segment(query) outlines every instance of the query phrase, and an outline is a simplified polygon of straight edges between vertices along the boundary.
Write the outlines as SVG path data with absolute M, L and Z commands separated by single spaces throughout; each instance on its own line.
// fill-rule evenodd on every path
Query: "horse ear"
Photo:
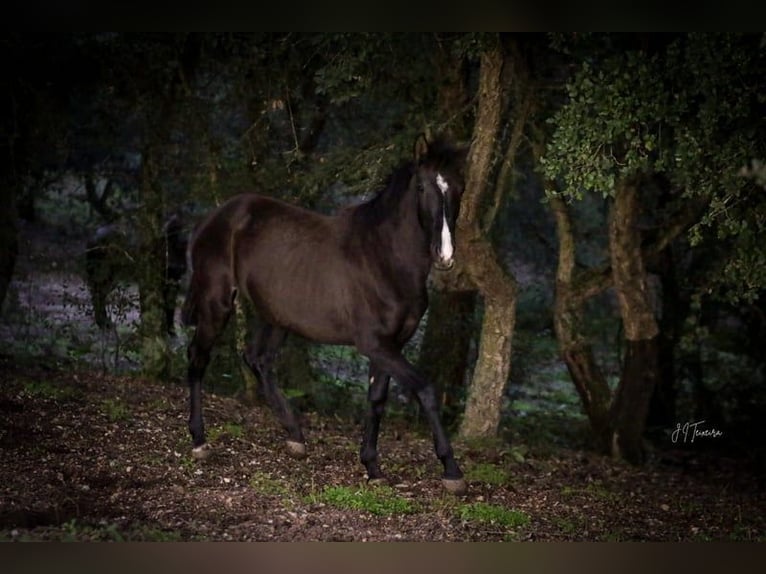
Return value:
M 423 158 L 427 156 L 429 149 L 429 145 L 425 135 L 426 134 L 420 133 L 416 139 L 414 145 L 414 158 L 416 162 L 420 162 Z
M 470 144 L 465 144 L 457 147 L 455 151 L 455 158 L 458 165 L 461 173 L 465 172 L 465 169 L 470 151 Z

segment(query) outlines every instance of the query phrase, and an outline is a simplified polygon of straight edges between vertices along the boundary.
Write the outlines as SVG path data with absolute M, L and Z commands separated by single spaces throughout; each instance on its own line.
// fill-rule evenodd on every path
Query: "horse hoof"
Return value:
M 286 442 L 288 453 L 292 456 L 296 458 L 306 458 L 307 450 L 305 444 L 297 441 L 287 440 Z
M 204 460 L 209 456 L 212 449 L 209 443 L 205 443 L 201 445 L 192 449 L 192 457 L 196 460 Z
M 367 483 L 371 486 L 376 487 L 385 486 L 389 486 L 390 484 L 389 480 L 385 477 L 377 477 L 373 478 L 369 478 Z
M 444 478 L 442 481 L 443 485 L 448 492 L 455 495 L 464 495 L 467 491 L 467 484 L 463 478 L 457 479 L 448 479 Z

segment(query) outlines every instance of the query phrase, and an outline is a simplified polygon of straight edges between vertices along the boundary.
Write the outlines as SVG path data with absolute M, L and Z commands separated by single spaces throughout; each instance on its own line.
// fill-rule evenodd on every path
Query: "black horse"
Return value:
M 107 299 L 119 281 L 136 280 L 138 267 L 139 249 L 137 237 L 128 219 L 100 226 L 89 239 L 86 246 L 85 265 L 88 285 L 96 324 L 103 329 L 109 325 L 109 318 L 107 312 Z M 174 335 L 174 319 L 177 296 L 180 290 L 180 282 L 186 271 L 187 233 L 184 233 L 182 222 L 178 215 L 172 215 L 165 221 L 158 251 L 163 254 L 165 267 L 165 279 L 163 287 L 163 302 L 168 334 Z
M 440 419 L 434 386 L 416 371 L 401 353 L 427 308 L 427 276 L 432 265 L 444 270 L 453 266 L 455 226 L 464 185 L 463 172 L 466 152 L 439 140 L 430 144 L 422 137 L 415 143 L 415 161 L 402 166 L 390 176 L 387 186 L 371 200 L 328 217 L 255 194 L 239 194 L 217 208 L 197 228 L 190 243 L 191 279 L 183 314 L 185 323 L 197 326 L 188 349 L 188 383 L 190 387 L 190 428 L 195 459 L 208 456 L 201 407 L 201 383 L 214 343 L 226 324 L 238 292 L 249 298 L 265 323 L 247 345 L 243 358 L 261 383 L 263 395 L 288 434 L 287 446 L 291 454 L 300 458 L 306 453 L 304 436 L 296 417 L 276 383 L 272 367 L 275 355 L 287 332 L 294 332 L 319 343 L 353 345 L 369 359 L 369 407 L 360 455 L 371 483 L 385 482 L 377 456 L 378 435 L 391 377 L 413 392 L 423 408 L 432 429 L 436 453 L 444 468 L 443 483 L 450 492 L 463 493 L 467 487 Z

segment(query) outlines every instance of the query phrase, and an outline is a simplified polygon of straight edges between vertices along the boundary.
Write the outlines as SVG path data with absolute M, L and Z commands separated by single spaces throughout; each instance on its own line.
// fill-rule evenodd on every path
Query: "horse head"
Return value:
M 418 197 L 418 217 L 429 238 L 431 259 L 435 269 L 446 270 L 453 268 L 456 245 L 455 238 L 456 224 L 460 208 L 460 203 L 464 188 L 464 168 L 467 149 L 453 147 L 440 138 L 429 143 L 424 136 L 419 136 L 415 144 L 415 172 L 411 183 L 417 188 Z

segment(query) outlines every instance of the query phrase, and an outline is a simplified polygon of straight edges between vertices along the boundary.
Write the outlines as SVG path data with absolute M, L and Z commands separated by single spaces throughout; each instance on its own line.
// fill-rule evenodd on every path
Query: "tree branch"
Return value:
M 648 260 L 656 256 L 671 244 L 670 243 L 687 230 L 699 217 L 700 207 L 696 204 L 675 214 L 654 241 L 642 246 L 641 250 L 643 259 Z M 612 264 L 606 264 L 581 273 L 573 282 L 572 291 L 572 298 L 579 303 L 597 295 L 613 285 Z

